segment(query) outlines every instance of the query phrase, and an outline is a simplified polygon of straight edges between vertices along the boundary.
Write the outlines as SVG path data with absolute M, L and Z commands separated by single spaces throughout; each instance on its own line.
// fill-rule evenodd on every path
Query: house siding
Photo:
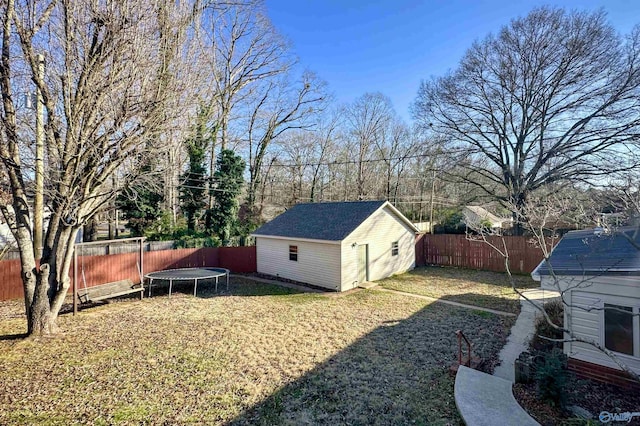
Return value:
M 341 279 L 340 268 L 340 244 L 332 244 L 315 242 L 268 238 L 256 236 L 257 272 L 301 282 L 333 290 L 340 290 Z M 289 245 L 294 245 L 298 247 L 298 261 L 289 260 Z
M 604 315 L 602 309 L 588 310 L 589 307 L 602 307 L 604 303 L 621 304 L 619 305 L 640 307 L 640 284 L 635 277 L 621 277 L 601 276 L 599 277 L 585 277 L 579 290 L 570 290 L 568 302 L 569 308 L 565 310 L 565 322 L 573 331 L 576 336 L 582 338 L 597 342 L 604 345 Z M 571 358 L 620 370 L 619 366 L 606 355 L 591 345 L 578 342 L 569 342 L 564 344 L 565 353 Z M 621 354 L 617 356 L 627 365 L 640 375 L 640 357 Z M 560 286 L 565 288 L 570 284 L 576 285 L 575 279 L 561 277 L 559 281 Z M 634 317 L 636 330 L 638 330 L 638 318 Z M 636 352 L 638 345 L 638 336 L 636 336 Z
M 396 216 L 390 208 L 386 207 L 374 213 L 343 240 L 341 245 L 342 249 L 342 292 L 358 286 L 358 262 L 357 249 L 358 245 L 368 244 L 369 274 L 369 281 L 374 281 L 415 268 L 415 233 L 406 223 Z M 396 257 L 391 254 L 392 244 L 397 240 L 399 252 Z

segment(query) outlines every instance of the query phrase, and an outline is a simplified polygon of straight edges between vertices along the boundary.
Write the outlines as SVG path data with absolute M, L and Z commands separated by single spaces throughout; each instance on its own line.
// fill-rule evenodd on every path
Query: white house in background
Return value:
M 431 222 L 427 221 L 423 222 L 413 222 L 413 225 L 422 233 L 433 233 L 433 228 L 432 230 Z
M 612 351 L 634 371 L 640 375 L 640 283 L 640 227 L 626 227 L 607 234 L 600 228 L 588 230 L 572 231 L 566 234 L 554 249 L 547 264 L 544 260 L 532 273 L 532 277 L 541 283 L 542 289 L 564 290 L 565 309 L 564 320 L 567 328 L 572 329 L 575 335 L 596 342 Z M 626 386 L 631 383 L 625 375 L 621 374 L 619 366 L 601 351 L 588 344 L 576 342 L 565 342 L 563 351 L 568 355 L 570 368 L 585 376 Z
M 0 217 L 0 249 L 7 245 L 14 247 L 18 247 L 15 239 L 8 224 L 4 220 L 1 214 Z M 50 209 L 45 205 L 44 210 L 43 221 L 44 219 L 43 227 L 45 231 L 48 226 L 51 213 Z M 8 206 L 9 211 L 13 212 L 12 206 Z M 30 225 L 33 226 L 33 224 Z
M 482 224 L 490 225 L 490 228 L 494 229 L 509 228 L 512 226 L 512 218 L 502 218 L 497 216 L 480 206 L 470 206 L 470 205 L 463 208 L 462 212 L 464 219 L 464 223 L 468 226 L 472 228 Z
M 7 223 L 4 222 L 0 220 L 0 248 L 1 248 L 8 244 L 13 245 L 15 244 L 15 239 L 12 234 L 10 228 Z
M 298 204 L 259 228 L 252 234 L 256 240 L 257 272 L 300 282 L 337 291 L 349 290 L 364 282 L 377 280 L 412 269 L 415 265 L 415 235 L 418 231 L 414 225 L 392 205 L 385 201 L 362 201 L 358 202 L 338 202 Z

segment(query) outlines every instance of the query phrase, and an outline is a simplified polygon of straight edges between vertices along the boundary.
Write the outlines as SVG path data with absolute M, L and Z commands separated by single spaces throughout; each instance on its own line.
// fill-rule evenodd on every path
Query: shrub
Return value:
M 171 212 L 164 211 L 157 220 L 144 231 L 144 235 L 148 240 L 155 241 L 167 241 L 173 239 L 175 231 L 182 228 L 180 227 L 187 225 L 179 223 L 175 225 L 172 224 Z
M 535 328 L 535 333 L 530 345 L 533 351 L 540 351 L 547 352 L 551 351 L 555 348 L 561 349 L 563 345 L 559 342 L 552 342 L 539 337 L 542 336 L 554 339 L 560 339 L 564 336 L 562 332 L 554 328 L 548 323 L 544 317 L 540 316 L 536 321 Z M 556 325 L 563 326 L 564 322 L 564 307 L 562 301 L 558 300 L 554 300 L 544 304 L 543 307 L 547 313 L 551 321 Z
M 556 407 L 564 408 L 567 398 L 566 385 L 568 380 L 567 363 L 567 357 L 560 349 L 555 348 L 550 352 L 544 354 L 542 362 L 536 367 L 535 378 L 537 392 L 540 399 Z
M 460 209 L 446 209 L 438 213 L 438 224 L 434 226 L 434 233 L 459 234 L 464 234 L 466 230 L 466 226 L 464 222 L 464 217 Z
M 175 248 L 192 248 L 215 247 L 219 247 L 221 244 L 219 238 L 214 236 L 207 236 L 200 234 L 184 234 L 179 236 L 175 240 L 174 244 Z

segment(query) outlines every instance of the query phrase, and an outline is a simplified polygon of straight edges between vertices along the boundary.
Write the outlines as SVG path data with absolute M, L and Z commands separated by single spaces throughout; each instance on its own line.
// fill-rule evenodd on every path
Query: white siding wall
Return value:
M 370 217 L 364 222 L 342 242 L 342 291 L 348 290 L 357 286 L 357 279 L 358 264 L 357 257 L 358 249 L 352 245 L 368 244 L 369 272 L 369 280 L 374 281 L 412 269 L 415 265 L 415 233 L 388 208 L 384 208 Z M 392 244 L 395 240 L 399 242 L 399 253 L 396 257 L 391 254 Z
M 599 277 L 580 278 L 580 288 L 571 291 L 567 303 L 574 306 L 565 310 L 565 320 L 577 336 L 597 342 L 604 346 L 604 315 L 602 310 L 593 310 L 589 311 L 585 309 L 593 306 L 601 307 L 606 303 L 640 307 L 640 284 L 635 277 L 612 277 L 603 276 Z M 564 344 L 564 351 L 571 357 L 585 361 L 613 368 L 620 368 L 609 357 L 589 344 L 574 342 Z M 640 375 L 640 358 L 621 354 L 619 358 Z M 576 279 L 562 277 L 560 283 L 562 287 L 579 284 Z M 637 328 L 639 319 L 635 317 Z
M 334 290 L 340 290 L 341 279 L 340 274 L 340 244 L 331 244 L 257 237 L 256 238 L 257 272 L 277 276 Z M 298 247 L 298 262 L 289 260 L 289 245 L 294 245 Z

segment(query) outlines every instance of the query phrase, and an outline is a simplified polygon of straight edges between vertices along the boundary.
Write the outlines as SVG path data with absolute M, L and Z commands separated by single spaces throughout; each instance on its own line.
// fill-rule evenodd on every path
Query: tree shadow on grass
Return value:
M 17 334 L 0 335 L 0 341 L 7 341 L 20 340 L 24 339 L 28 337 L 28 333 L 15 333 Z
M 510 324 L 504 317 L 433 303 L 405 320 L 386 322 L 296 380 L 288 384 L 258 404 L 247 409 L 228 424 L 233 425 L 314 424 L 326 425 L 343 424 L 361 425 L 444 424 L 462 424 L 453 399 L 453 381 L 447 370 L 457 358 L 457 342 L 455 331 L 461 328 L 472 342 L 481 342 L 478 346 L 479 355 L 486 357 L 494 356 L 504 344 Z
M 197 293 L 197 298 L 208 298 L 224 296 L 272 296 L 302 294 L 306 294 L 306 291 L 267 283 L 258 282 L 241 277 L 233 276 L 229 278 L 229 286 L 227 290 L 226 279 L 223 277 L 219 279 L 217 291 L 215 285 L 215 279 L 207 280 L 201 280 L 198 282 Z M 172 293 L 179 293 L 189 295 L 193 295 L 194 287 L 193 281 L 174 281 L 172 288 Z M 154 280 L 152 291 L 152 297 L 167 296 L 169 291 L 169 285 L 167 280 Z M 149 294 L 148 290 L 145 290 L 145 298 Z
M 478 307 L 483 308 L 491 309 L 504 312 L 515 315 L 518 315 L 520 311 L 520 300 L 507 297 L 500 297 L 495 295 L 467 292 L 453 295 L 444 295 L 439 297 L 438 300 L 455 302 Z
M 471 280 L 481 284 L 494 285 L 506 287 L 511 287 L 508 275 L 504 272 L 495 272 L 483 270 L 478 270 L 454 267 L 434 265 L 430 265 L 416 268 L 404 275 L 407 276 L 420 276 L 429 279 L 466 280 Z M 529 274 L 513 274 L 512 278 L 518 287 L 528 288 L 540 286 L 533 280 Z
M 221 278 L 218 283 L 218 287 L 216 292 L 215 285 L 215 279 L 209 280 L 200 280 L 198 284 L 197 293 L 197 298 L 209 298 L 225 296 L 273 296 L 303 294 L 313 294 L 302 290 L 284 287 L 272 284 L 256 282 L 251 280 L 240 277 L 231 277 L 228 291 L 225 278 Z M 140 301 L 139 294 L 128 294 L 96 302 L 79 303 L 77 308 L 78 312 L 113 303 L 130 302 Z M 169 294 L 169 285 L 168 280 L 156 279 L 153 285 L 151 298 L 162 297 L 167 297 Z M 175 281 L 172 286 L 172 294 L 181 295 L 193 295 L 194 283 L 187 281 Z M 66 303 L 61 308 L 60 315 L 68 315 L 73 313 L 73 303 Z M 148 283 L 144 293 L 144 298 L 149 298 Z

